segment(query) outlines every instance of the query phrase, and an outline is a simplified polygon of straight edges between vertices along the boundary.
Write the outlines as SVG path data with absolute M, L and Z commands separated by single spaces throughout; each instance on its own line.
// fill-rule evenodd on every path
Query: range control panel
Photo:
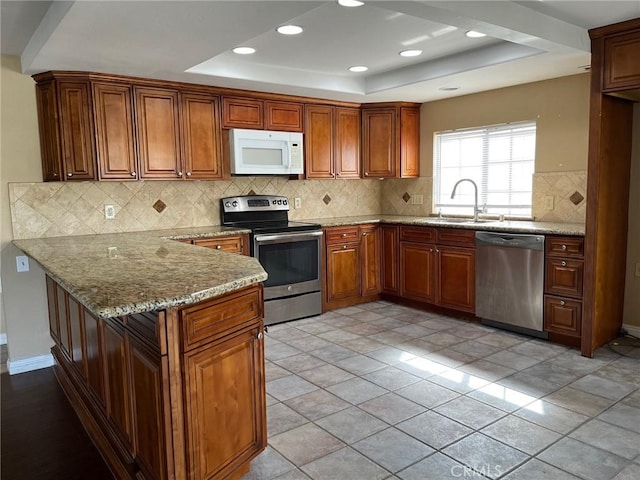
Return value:
M 289 203 L 287 197 L 270 195 L 247 195 L 245 196 L 227 197 L 221 199 L 221 206 L 225 212 L 245 212 L 268 211 L 289 211 Z

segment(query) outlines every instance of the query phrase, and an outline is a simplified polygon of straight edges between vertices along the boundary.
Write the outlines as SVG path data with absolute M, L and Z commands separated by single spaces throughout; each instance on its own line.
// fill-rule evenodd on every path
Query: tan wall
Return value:
M 636 208 L 640 203 L 640 103 L 636 103 L 634 107 L 632 160 L 631 165 L 629 208 L 629 222 L 627 252 L 627 265 L 623 321 L 625 325 L 640 327 L 640 277 L 635 277 L 635 264 L 640 261 L 640 216 Z
M 44 291 L 44 275 L 42 270 L 32 261 L 30 272 L 17 274 L 15 256 L 20 252 L 11 244 L 12 236 L 8 188 L 8 182 L 33 182 L 42 181 L 34 84 L 31 78 L 20 73 L 20 62 L 18 57 L 2 55 L 0 77 L 1 124 L 0 133 L 0 203 L 1 207 L 0 224 L 2 294 L 2 324 L 0 331 L 7 334 L 10 360 L 26 358 L 47 353 L 52 342 L 48 330 L 47 323 L 42 321 L 46 316 L 46 303 Z
M 537 120 L 536 164 L 535 173 L 586 170 L 588 149 L 589 91 L 589 74 L 576 75 L 500 89 L 423 104 L 421 111 L 421 176 L 433 177 L 433 132 L 455 129 L 529 120 Z

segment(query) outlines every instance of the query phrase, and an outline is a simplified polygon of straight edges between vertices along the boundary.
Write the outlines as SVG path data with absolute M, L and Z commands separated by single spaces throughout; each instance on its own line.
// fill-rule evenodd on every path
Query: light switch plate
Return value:
M 550 211 L 554 209 L 554 196 L 550 195 L 548 195 L 544 197 L 544 209 Z
M 114 219 L 115 217 L 115 209 L 114 205 L 105 205 L 104 207 L 104 211 L 105 219 Z
M 423 195 L 411 195 L 411 204 L 418 205 L 422 205 L 424 200 L 423 199 Z
M 26 255 L 22 255 L 20 256 L 16 256 L 16 260 L 17 272 L 28 272 L 29 270 L 29 261 L 27 256 Z
M 299 197 L 295 197 L 294 200 L 294 208 L 297 209 L 301 208 L 301 198 Z

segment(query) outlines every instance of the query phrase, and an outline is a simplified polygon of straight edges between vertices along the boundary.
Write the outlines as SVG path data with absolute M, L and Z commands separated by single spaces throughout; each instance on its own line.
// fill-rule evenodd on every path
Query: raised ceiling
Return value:
M 76 70 L 102 72 L 363 102 L 403 100 L 420 102 L 579 73 L 590 61 L 588 29 L 640 16 L 640 1 L 366 1 L 362 7 L 345 8 L 332 1 L 37 1 L 1 1 L 2 54 L 21 55 L 23 73 L 32 74 L 49 70 Z M 283 36 L 274 30 L 284 24 L 297 24 L 305 29 L 301 35 Z M 257 53 L 240 57 L 230 51 L 238 45 L 255 47 Z M 406 49 L 422 49 L 421 56 L 406 58 L 397 54 Z M 368 72 L 349 73 L 348 66 L 368 65 Z M 471 29 L 488 35 L 476 40 L 464 36 Z M 454 91 L 442 91 L 443 87 L 459 87 Z

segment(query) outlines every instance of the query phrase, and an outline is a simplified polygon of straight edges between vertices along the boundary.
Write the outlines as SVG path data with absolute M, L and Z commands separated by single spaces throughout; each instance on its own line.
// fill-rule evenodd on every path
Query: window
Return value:
M 457 189 L 455 199 L 450 198 L 456 182 L 464 177 L 474 181 L 478 187 L 478 202 L 479 208 L 486 204 L 487 213 L 514 215 L 531 217 L 532 187 L 535 157 L 536 122 L 522 122 L 478 128 L 441 132 L 435 133 L 434 150 L 434 209 L 450 214 L 472 214 L 474 202 L 474 188 L 469 182 L 463 182 Z

